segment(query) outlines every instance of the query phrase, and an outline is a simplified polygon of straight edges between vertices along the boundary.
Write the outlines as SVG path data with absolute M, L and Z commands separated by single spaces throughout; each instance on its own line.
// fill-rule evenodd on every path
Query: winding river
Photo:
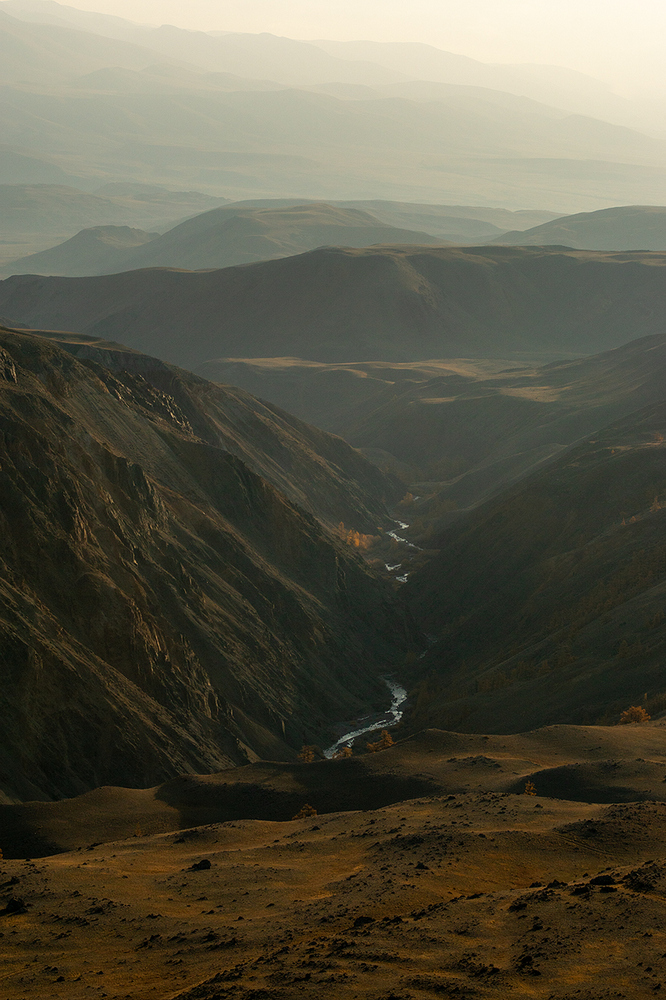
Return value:
M 403 715 L 402 706 L 406 700 L 407 696 L 406 690 L 394 680 L 390 678 L 382 678 L 391 693 L 392 699 L 389 709 L 379 716 L 372 715 L 373 722 L 353 730 L 340 737 L 334 744 L 324 751 L 324 755 L 328 759 L 332 758 L 337 751 L 365 734 L 389 728 L 396 725 L 401 719 Z

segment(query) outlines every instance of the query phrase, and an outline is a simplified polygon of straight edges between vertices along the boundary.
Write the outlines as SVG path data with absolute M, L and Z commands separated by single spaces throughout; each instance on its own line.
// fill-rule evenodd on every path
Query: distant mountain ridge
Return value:
M 91 177 L 111 181 L 123 178 L 198 189 L 229 198 L 301 196 L 334 201 L 373 198 L 427 202 L 478 202 L 509 208 L 540 206 L 560 213 L 620 203 L 657 203 L 663 198 L 665 153 L 659 113 L 651 126 L 596 82 L 554 67 L 492 67 L 426 46 L 379 46 L 382 63 L 333 55 L 318 44 L 263 34 L 187 32 L 167 25 L 151 29 L 58 6 L 13 3 L 0 11 L 1 80 L 4 84 L 0 129 L 7 152 L 32 157 L 39 179 L 71 178 L 83 187 Z M 405 72 L 387 65 L 395 57 Z M 49 166 L 62 173 L 49 177 Z
M 142 268 L 167 266 L 194 270 L 220 268 L 296 254 L 326 244 L 338 244 L 359 247 L 380 243 L 395 243 L 435 245 L 444 242 L 428 233 L 397 228 L 378 221 L 367 213 L 354 209 L 313 203 L 306 205 L 273 209 L 224 207 L 212 210 L 182 223 L 161 236 L 131 231 L 134 235 L 131 240 L 125 230 L 114 231 L 110 229 L 85 230 L 61 246 L 13 262 L 8 266 L 11 273 L 38 273 L 75 276 L 105 274 Z
M 34 24 L 45 24 L 79 30 L 154 50 L 164 57 L 190 63 L 208 69 L 277 80 L 288 84 L 339 81 L 364 85 L 379 85 L 391 81 L 418 80 L 491 89 L 533 98 L 573 112 L 619 120 L 624 125 L 631 114 L 630 102 L 614 94 L 608 85 L 587 75 L 556 66 L 490 64 L 420 43 L 387 43 L 368 41 L 343 42 L 328 40 L 297 41 L 265 33 L 256 35 L 221 31 L 188 31 L 169 25 L 142 25 L 122 18 L 105 15 L 43 0 L 4 0 L 0 8 L 13 17 Z

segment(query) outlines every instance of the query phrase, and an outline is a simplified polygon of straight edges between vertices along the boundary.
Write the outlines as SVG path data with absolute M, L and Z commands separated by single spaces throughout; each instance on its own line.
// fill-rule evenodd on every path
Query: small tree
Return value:
M 311 746 L 304 745 L 298 755 L 298 760 L 304 763 L 312 763 L 315 759 L 315 755 L 314 748 Z
M 383 730 L 380 739 L 376 742 L 367 744 L 367 750 L 372 753 L 379 752 L 387 749 L 394 745 L 394 741 L 388 730 Z
M 630 724 L 634 723 L 639 724 L 649 721 L 651 717 L 643 707 L 639 706 L 632 706 L 621 713 L 620 720 L 620 724 Z
M 525 784 L 524 794 L 531 796 L 536 796 L 537 792 L 535 784 L 530 780 Z
M 317 817 L 317 810 L 309 804 L 305 804 L 293 818 L 293 820 L 305 819 L 306 818 Z
M 338 749 L 336 753 L 334 754 L 332 759 L 337 760 L 348 758 L 352 756 L 353 751 L 351 746 L 346 746 Z

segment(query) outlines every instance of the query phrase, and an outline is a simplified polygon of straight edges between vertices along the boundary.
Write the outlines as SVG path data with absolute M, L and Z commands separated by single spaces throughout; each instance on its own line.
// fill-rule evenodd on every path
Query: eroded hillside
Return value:
M 294 504 L 232 453 L 244 422 L 250 424 L 246 447 L 250 460 L 262 424 L 266 437 L 282 441 L 282 461 L 297 463 L 299 425 L 279 418 L 268 428 L 270 411 L 253 412 L 245 395 L 229 393 L 195 379 L 191 390 L 174 372 L 160 371 L 175 393 L 154 384 L 138 372 L 112 371 L 89 358 L 81 359 L 40 337 L 2 332 L 1 448 L 3 725 L 0 754 L 1 782 L 8 794 L 24 798 L 68 795 L 105 783 L 144 785 L 185 770 L 213 770 L 260 756 L 282 755 L 325 732 L 333 719 L 351 717 L 361 704 L 380 696 L 378 675 L 405 641 L 405 625 L 389 591 L 312 514 Z M 333 438 L 328 445 L 337 467 L 315 452 L 316 431 L 299 470 L 312 473 L 302 492 L 314 505 L 330 483 L 330 505 L 342 502 L 344 480 L 352 482 L 348 501 L 352 508 L 364 491 L 344 466 L 344 444 Z

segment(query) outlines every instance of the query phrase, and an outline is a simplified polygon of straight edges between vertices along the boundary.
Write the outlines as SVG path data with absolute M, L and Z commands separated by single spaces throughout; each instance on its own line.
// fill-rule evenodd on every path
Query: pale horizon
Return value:
M 348 41 L 419 42 L 485 62 L 498 63 L 531 63 L 557 65 L 596 77 L 623 93 L 653 92 L 657 97 L 666 93 L 665 49 L 666 27 L 666 5 L 660 0 L 587 0 L 583 6 L 579 0 L 466 0 L 415 0 L 408 14 L 399 0 L 370 0 L 361 7 L 350 0 L 339 0 L 333 9 L 319 0 L 255 0 L 242 4 L 221 5 L 210 0 L 193 0 L 186 6 L 174 0 L 79 0 L 70 7 L 119 16 L 142 24 L 170 24 L 191 30 L 259 33 L 264 32 L 304 40 L 322 39 Z

